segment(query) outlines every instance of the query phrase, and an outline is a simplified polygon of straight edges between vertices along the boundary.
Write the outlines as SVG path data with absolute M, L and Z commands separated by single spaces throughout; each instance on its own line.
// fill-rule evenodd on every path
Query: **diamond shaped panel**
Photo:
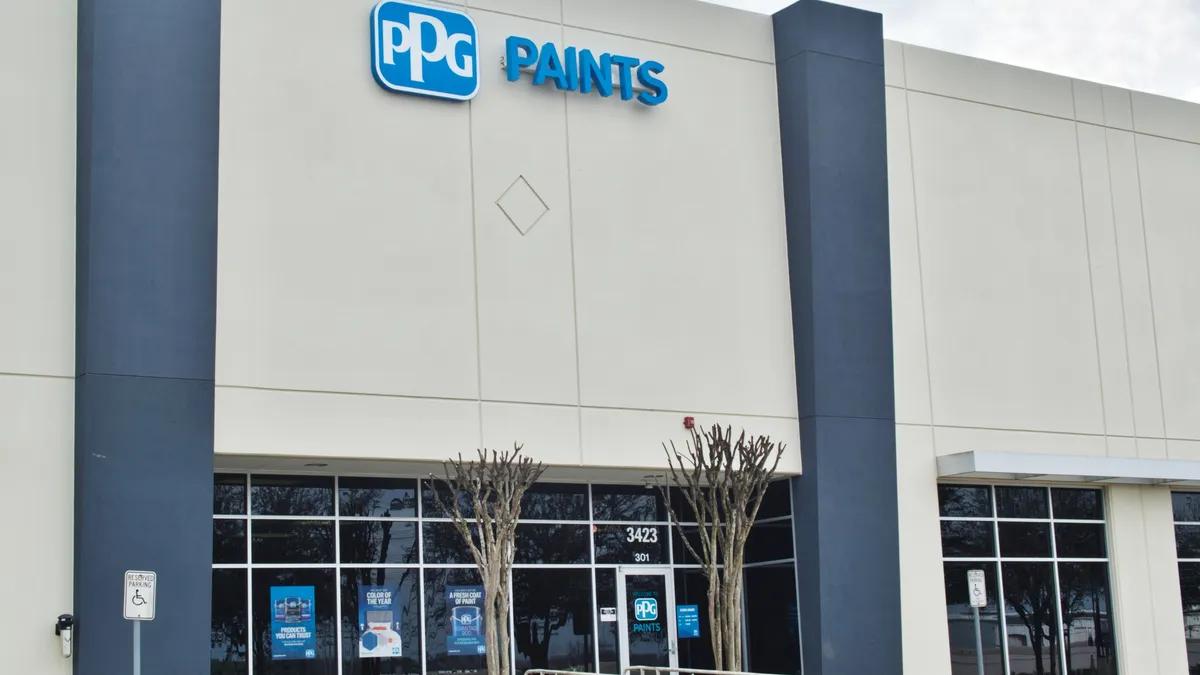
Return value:
M 527 234 L 550 209 L 523 176 L 519 176 L 495 203 L 515 227 L 521 235 Z

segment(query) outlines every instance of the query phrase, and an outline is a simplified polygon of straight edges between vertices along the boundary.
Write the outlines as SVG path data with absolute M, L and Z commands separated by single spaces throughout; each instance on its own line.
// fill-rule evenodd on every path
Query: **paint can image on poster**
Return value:
M 288 587 L 271 587 L 270 596 L 272 613 L 271 628 L 271 660 L 293 660 L 316 659 L 315 591 L 313 586 L 290 586 Z
M 402 655 L 401 650 L 400 621 L 401 609 L 398 605 L 398 593 L 396 588 L 385 586 L 360 586 L 359 591 L 359 658 L 377 658 L 398 657 Z
M 483 586 L 447 586 L 447 611 L 450 618 L 450 629 L 447 636 L 447 655 L 481 655 L 486 653 L 486 646 L 484 634 L 484 623 L 485 619 L 483 611 L 484 591 Z

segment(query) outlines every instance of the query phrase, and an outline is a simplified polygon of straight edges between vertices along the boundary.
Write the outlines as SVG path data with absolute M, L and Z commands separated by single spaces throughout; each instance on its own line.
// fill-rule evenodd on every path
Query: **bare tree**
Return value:
M 742 666 L 741 580 L 746 542 L 785 447 L 764 436 L 747 437 L 745 430 L 734 440 L 731 429 L 713 425 L 710 431 L 702 432 L 693 428 L 686 450 L 678 451 L 673 442 L 664 445 L 670 468 L 671 480 L 696 516 L 699 552 L 686 535 L 681 537 L 690 554 L 697 560 L 708 583 L 707 601 L 715 668 L 719 670 L 740 670 Z M 672 502 L 668 485 L 659 485 L 669 506 L 673 523 L 683 532 L 678 505 Z
M 452 520 L 456 529 L 469 548 L 483 582 L 484 590 L 486 656 L 489 675 L 507 675 L 511 672 L 508 617 L 511 603 L 510 572 L 514 560 L 516 528 L 520 517 L 522 497 L 546 470 L 543 465 L 521 455 L 522 447 L 515 444 L 511 452 L 480 449 L 476 460 L 452 459 L 443 463 L 445 477 L 441 480 L 449 490 L 449 498 L 444 501 L 436 485 L 433 494 L 439 506 Z

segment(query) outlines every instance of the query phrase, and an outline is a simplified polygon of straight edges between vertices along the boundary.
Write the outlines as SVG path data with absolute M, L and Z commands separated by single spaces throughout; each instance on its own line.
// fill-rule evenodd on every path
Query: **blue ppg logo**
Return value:
M 390 90 L 455 100 L 470 100 L 479 90 L 477 29 L 472 19 L 463 12 L 391 0 L 383 0 L 376 5 L 371 15 L 373 72 L 378 84 Z
M 634 613 L 636 621 L 656 621 L 658 616 L 657 601 L 653 598 L 637 598 L 634 603 Z

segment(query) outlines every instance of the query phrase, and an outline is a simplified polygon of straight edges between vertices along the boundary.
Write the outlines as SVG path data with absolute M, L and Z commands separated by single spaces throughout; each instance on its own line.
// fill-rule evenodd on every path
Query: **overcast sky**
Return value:
M 883 13 L 885 38 L 1152 93 L 1200 102 L 1200 0 L 835 0 L 839 3 Z M 707 0 L 770 14 L 789 4 L 793 0 Z

